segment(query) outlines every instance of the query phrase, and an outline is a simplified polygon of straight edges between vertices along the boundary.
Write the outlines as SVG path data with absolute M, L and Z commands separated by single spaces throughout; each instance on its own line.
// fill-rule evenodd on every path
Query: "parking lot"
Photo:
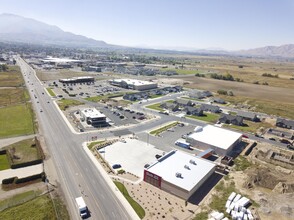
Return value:
M 139 140 L 146 141 L 155 146 L 159 149 L 167 152 L 171 150 L 176 149 L 184 151 L 193 154 L 197 154 L 201 152 L 202 151 L 196 150 L 191 150 L 180 147 L 176 145 L 175 146 L 175 141 L 182 137 L 183 137 L 194 130 L 195 126 L 191 126 L 191 125 L 186 124 L 183 127 L 177 126 L 164 132 L 159 135 L 161 136 L 154 136 L 147 133 L 144 133 L 138 134 Z
M 93 83 L 71 83 L 67 84 L 65 83 L 61 83 L 56 80 L 54 81 L 49 81 L 45 83 L 54 88 L 54 92 L 58 95 L 62 95 L 64 98 L 68 98 L 70 93 L 71 94 L 76 94 L 76 97 L 84 98 L 103 95 L 112 94 L 118 93 L 124 91 L 128 91 L 128 90 L 113 86 L 111 86 L 108 82 L 103 80 L 97 81 Z
M 144 166 L 153 162 L 156 161 L 156 155 L 162 155 L 163 151 L 156 148 L 152 145 L 135 139 L 126 139 L 125 142 L 127 143 L 121 142 L 117 142 L 111 145 L 106 147 L 99 150 L 100 153 L 111 166 L 117 164 L 121 165 L 121 168 L 128 172 L 129 172 L 141 178 L 143 177 Z

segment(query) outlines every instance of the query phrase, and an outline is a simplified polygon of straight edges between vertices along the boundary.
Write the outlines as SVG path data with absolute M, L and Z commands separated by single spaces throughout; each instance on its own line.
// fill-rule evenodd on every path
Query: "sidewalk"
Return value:
M 86 143 L 83 143 L 83 148 L 87 154 L 99 171 L 107 183 L 114 194 L 124 207 L 127 211 L 129 214 L 132 220 L 138 220 L 140 219 L 136 212 L 135 212 L 131 206 L 122 194 L 117 188 L 111 179 L 103 168 L 92 153 L 88 148 L 86 145 Z
M 26 177 L 33 175 L 39 174 L 43 172 L 43 164 L 38 164 L 36 165 L 30 166 L 22 168 L 14 169 L 9 169 L 0 171 L 0 181 L 2 184 L 2 180 L 5 179 L 13 177 L 23 178 Z

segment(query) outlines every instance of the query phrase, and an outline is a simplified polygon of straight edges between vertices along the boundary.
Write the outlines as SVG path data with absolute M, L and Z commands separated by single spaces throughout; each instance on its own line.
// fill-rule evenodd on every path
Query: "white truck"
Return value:
M 75 197 L 77 208 L 78 206 L 78 210 L 81 217 L 83 218 L 87 217 L 88 213 L 88 209 L 83 198 L 84 197 L 77 197 L 76 199 Z

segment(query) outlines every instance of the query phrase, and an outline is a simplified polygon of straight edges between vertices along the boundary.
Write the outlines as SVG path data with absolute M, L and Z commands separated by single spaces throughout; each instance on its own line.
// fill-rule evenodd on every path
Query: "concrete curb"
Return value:
M 110 188 L 116 197 L 118 198 L 125 209 L 129 214 L 131 218 L 131 219 L 136 220 L 140 220 L 140 219 L 137 214 L 122 194 L 117 188 L 116 186 L 103 168 L 91 152 L 86 145 L 86 142 L 83 143 L 83 148 L 96 167 L 103 177 L 106 182 L 110 187 Z

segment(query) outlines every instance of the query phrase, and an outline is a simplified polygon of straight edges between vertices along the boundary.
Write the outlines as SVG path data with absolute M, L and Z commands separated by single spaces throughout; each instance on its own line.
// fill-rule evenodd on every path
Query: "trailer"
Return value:
M 87 217 L 88 213 L 88 209 L 84 200 L 83 197 L 77 197 L 76 199 L 75 197 L 76 204 L 78 209 L 79 215 L 83 218 Z

